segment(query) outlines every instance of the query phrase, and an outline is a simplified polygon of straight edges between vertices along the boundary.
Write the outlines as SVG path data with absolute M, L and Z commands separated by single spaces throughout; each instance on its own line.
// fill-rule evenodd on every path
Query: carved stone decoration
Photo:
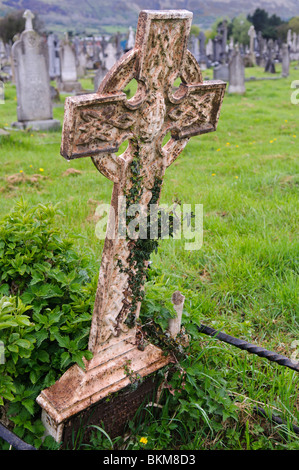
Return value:
M 165 356 L 160 349 L 150 344 L 140 351 L 136 341 L 136 323 L 140 310 L 145 272 L 149 259 L 144 259 L 141 264 L 136 262 L 140 239 L 135 239 L 119 237 L 120 209 L 119 202 L 123 197 L 146 208 L 153 203 L 158 204 L 164 175 L 167 168 L 179 155 L 191 137 L 216 130 L 226 84 L 221 81 L 203 82 L 198 63 L 186 48 L 192 20 L 192 13 L 184 10 L 172 11 L 142 11 L 139 16 L 134 48 L 125 54 L 109 71 L 96 93 L 66 98 L 61 153 L 67 160 L 90 156 L 97 169 L 114 183 L 111 205 L 111 216 L 108 221 L 109 236 L 105 240 L 89 340 L 89 349 L 95 354 L 91 361 L 86 362 L 86 373 L 75 365 L 54 385 L 41 393 L 37 400 L 57 425 L 71 415 L 94 403 L 112 391 L 118 390 L 127 383 L 122 367 L 125 359 L 130 358 L 133 370 L 144 376 L 168 363 L 171 359 Z M 138 89 L 134 97 L 128 100 L 123 90 L 133 78 L 138 82 Z M 119 157 L 114 154 L 126 139 L 129 147 Z M 169 132 L 171 139 L 163 147 L 163 139 Z M 174 83 L 179 77 L 182 81 L 178 88 L 174 89 Z M 108 368 L 111 372 L 109 377 L 104 373 Z M 70 390 L 66 393 L 67 383 Z

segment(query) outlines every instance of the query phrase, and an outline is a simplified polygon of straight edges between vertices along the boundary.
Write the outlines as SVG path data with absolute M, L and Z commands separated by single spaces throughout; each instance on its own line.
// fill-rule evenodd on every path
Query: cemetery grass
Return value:
M 218 127 L 215 133 L 192 138 L 179 158 L 167 171 L 162 191 L 161 203 L 203 204 L 203 244 L 200 250 L 185 251 L 186 240 L 162 240 L 158 250 L 153 256 L 142 314 L 143 321 L 154 318 L 160 326 L 165 328 L 171 310 L 170 297 L 178 289 L 186 296 L 183 324 L 191 338 L 187 356 L 179 360 L 180 366 L 173 375 L 169 374 L 159 407 L 148 408 L 145 419 L 141 420 L 138 414 L 130 424 L 125 438 L 109 439 L 99 426 L 88 447 L 80 445 L 80 436 L 74 439 L 74 448 L 175 449 L 242 449 L 246 450 L 265 449 L 299 449 L 298 435 L 293 432 L 292 424 L 299 426 L 298 373 L 197 333 L 194 324 L 202 323 L 286 356 L 298 359 L 298 192 L 299 178 L 298 155 L 298 105 L 291 104 L 291 81 L 299 79 L 293 63 L 288 79 L 246 82 L 245 96 L 225 96 Z M 99 264 L 104 243 L 95 236 L 95 226 L 98 220 L 96 209 L 99 203 L 110 203 L 112 184 L 97 172 L 89 158 L 68 162 L 61 157 L 59 152 L 61 132 L 22 132 L 9 129 L 10 123 L 16 120 L 16 95 L 14 85 L 6 84 L 5 89 L 5 104 L 0 106 L 0 127 L 6 127 L 10 136 L 0 136 L 1 150 L 0 186 L 1 196 L 1 214 L 6 215 L 21 198 L 30 205 L 58 203 L 63 215 L 57 215 L 62 235 L 71 232 L 77 249 L 89 253 Z M 255 414 L 255 405 L 283 418 L 286 424 L 278 425 Z M 54 118 L 63 120 L 63 95 L 54 108 Z M 260 68 L 246 69 L 246 76 L 266 76 Z M 89 78 L 81 80 L 86 89 L 93 87 Z M 211 70 L 203 73 L 211 78 Z

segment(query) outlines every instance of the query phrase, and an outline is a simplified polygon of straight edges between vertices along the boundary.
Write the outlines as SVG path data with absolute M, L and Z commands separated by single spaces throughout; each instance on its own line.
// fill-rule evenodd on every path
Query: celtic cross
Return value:
M 106 237 L 103 251 L 89 340 L 89 348 L 93 353 L 93 358 L 87 362 L 85 371 L 75 364 L 52 386 L 42 391 L 37 400 L 43 408 L 43 421 L 48 431 L 58 440 L 62 438 L 64 423 L 73 416 L 129 384 L 130 380 L 125 372 L 128 362 L 135 374 L 145 377 L 168 363 L 170 358 L 150 342 L 142 348 L 138 347 L 136 321 L 140 311 L 145 273 L 148 262 L 148 240 L 119 236 L 120 209 L 119 200 L 125 199 L 147 209 L 152 204 L 158 204 L 165 171 L 184 149 L 190 137 L 216 130 L 225 89 L 225 83 L 218 81 L 203 82 L 199 66 L 186 47 L 193 14 L 184 10 L 174 11 L 142 11 L 139 16 L 135 47 L 124 55 L 108 73 L 96 93 L 66 98 L 61 153 L 68 160 L 83 157 L 91 157 L 97 169 L 106 177 L 114 183 Z M 135 96 L 128 100 L 123 90 L 133 78 L 137 81 L 138 87 Z M 123 141 L 128 141 L 128 146 L 122 155 L 115 155 Z M 172 136 L 164 146 L 163 141 L 167 133 Z M 174 89 L 174 82 L 180 78 L 180 87 Z
M 215 130 L 225 89 L 224 82 L 203 82 L 200 70 L 194 58 L 186 48 L 193 13 L 185 11 L 143 11 L 140 15 L 137 29 L 135 47 L 125 55 L 119 61 L 107 75 L 96 93 L 67 98 L 65 108 L 65 116 L 61 154 L 68 159 L 91 156 L 96 168 L 114 183 L 112 200 L 115 234 L 105 242 L 91 330 L 89 347 L 93 352 L 112 336 L 117 336 L 129 330 L 125 323 L 130 313 L 138 318 L 141 296 L 135 303 L 133 297 L 138 294 L 133 292 L 132 281 L 136 274 L 133 266 L 128 266 L 135 242 L 117 238 L 118 214 L 118 197 L 128 195 L 134 184 L 134 170 L 138 169 L 138 202 L 143 207 L 159 199 L 161 185 L 166 168 L 177 158 L 187 143 L 190 137 Z M 138 83 L 138 89 L 134 97 L 128 100 L 123 90 L 134 77 Z M 124 140 L 128 140 L 128 148 L 119 157 L 114 154 Z M 181 86 L 174 92 L 173 84 L 177 78 L 181 78 Z M 162 145 L 163 139 L 170 132 L 171 137 L 167 144 Z

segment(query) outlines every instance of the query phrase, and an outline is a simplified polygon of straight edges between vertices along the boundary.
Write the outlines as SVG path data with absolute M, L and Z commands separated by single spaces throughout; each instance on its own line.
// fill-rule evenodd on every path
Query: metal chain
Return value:
M 265 358 L 272 362 L 278 363 L 278 364 L 289 368 L 299 372 L 299 362 L 297 362 L 281 355 L 250 343 L 244 340 L 242 340 L 216 330 L 210 327 L 201 324 L 200 326 L 196 325 L 199 332 L 211 336 L 215 337 L 221 341 L 225 342 L 248 352 Z

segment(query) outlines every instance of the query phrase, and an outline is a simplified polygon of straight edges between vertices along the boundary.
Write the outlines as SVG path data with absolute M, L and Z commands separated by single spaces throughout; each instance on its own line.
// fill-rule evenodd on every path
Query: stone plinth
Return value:
M 123 389 L 139 378 L 146 377 L 170 362 L 170 356 L 165 356 L 160 349 L 150 344 L 141 352 L 135 342 L 135 335 L 130 331 L 128 335 L 120 341 L 115 338 L 105 345 L 92 360 L 87 362 L 85 371 L 77 365 L 72 366 L 54 385 L 42 391 L 37 400 L 38 404 L 43 408 L 42 419 L 46 429 L 46 433 L 53 436 L 57 442 L 64 441 L 64 426 L 72 417 L 98 403 L 102 400 Z

